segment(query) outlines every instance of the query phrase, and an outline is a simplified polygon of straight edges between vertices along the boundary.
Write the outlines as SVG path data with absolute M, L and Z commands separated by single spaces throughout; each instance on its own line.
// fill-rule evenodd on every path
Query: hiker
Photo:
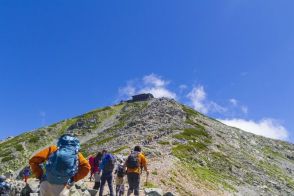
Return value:
M 6 177 L 2 175 L 0 177 L 0 195 L 3 196 L 9 196 L 10 194 L 11 185 L 7 182 L 6 181 Z
M 102 160 L 100 166 L 100 170 L 102 170 L 101 180 L 101 184 L 99 194 L 99 196 L 101 196 L 103 195 L 103 191 L 106 181 L 107 181 L 110 192 L 110 196 L 114 196 L 113 191 L 113 181 L 112 183 L 113 178 L 112 171 L 113 173 L 115 163 L 115 159 L 114 156 L 109 153 L 108 154 L 106 150 L 103 150 L 102 153 L 103 155 Z
M 27 181 L 30 175 L 30 167 L 28 166 L 26 166 L 23 171 L 23 178 L 25 183 L 27 183 Z
M 126 174 L 126 170 L 123 163 L 123 160 L 120 160 L 120 162 L 117 167 L 115 171 L 116 177 L 115 181 L 116 183 L 116 196 L 123 196 L 124 194 L 124 177 Z
M 94 169 L 94 175 L 95 183 L 93 189 L 98 190 L 99 190 L 100 186 L 100 181 L 101 179 L 100 174 L 100 170 L 99 166 L 101 162 L 103 154 L 101 153 L 103 152 L 98 152 L 93 161 L 95 162 L 93 163 Z
M 89 158 L 89 163 L 91 167 L 89 180 L 90 180 L 91 183 L 92 179 L 92 178 L 94 174 L 95 169 L 94 162 L 95 157 L 92 155 L 90 155 Z
M 147 161 L 145 157 L 141 151 L 141 147 L 139 146 L 135 146 L 134 149 L 128 157 L 126 161 L 125 162 L 124 166 L 127 167 L 127 177 L 129 185 L 129 187 L 127 195 L 130 196 L 134 191 L 134 195 L 137 196 L 139 195 L 140 179 L 141 170 L 145 170 L 148 178 L 149 172 L 147 168 Z
M 15 173 L 11 170 L 8 170 L 4 175 L 5 177 L 9 179 L 13 178 L 13 173 Z
M 65 196 L 69 195 L 69 188 L 76 182 L 84 178 L 88 174 L 90 170 L 90 166 L 88 162 L 79 151 L 80 147 L 80 143 L 77 138 L 69 134 L 64 134 L 58 139 L 57 146 L 53 145 L 43 150 L 36 154 L 30 159 L 29 163 L 31 167 L 33 174 L 41 181 L 40 188 L 40 196 L 53 196 L 60 195 Z M 46 162 L 45 168 L 46 172 L 44 174 L 41 165 Z

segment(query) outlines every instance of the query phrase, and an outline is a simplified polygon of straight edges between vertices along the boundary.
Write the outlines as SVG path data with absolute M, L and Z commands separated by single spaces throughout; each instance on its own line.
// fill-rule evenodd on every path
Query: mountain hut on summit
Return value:
M 154 97 L 151 93 L 148 93 L 144 94 L 140 94 L 132 96 L 132 100 L 128 100 L 127 102 L 134 102 L 143 101 L 147 101 L 153 99 Z

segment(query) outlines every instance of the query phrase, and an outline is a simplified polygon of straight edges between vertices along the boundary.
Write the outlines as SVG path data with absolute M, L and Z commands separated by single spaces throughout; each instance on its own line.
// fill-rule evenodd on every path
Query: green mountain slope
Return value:
M 209 195 L 229 194 L 252 195 L 277 195 L 281 194 L 290 195 L 294 193 L 294 145 L 286 142 L 266 138 L 242 131 L 233 127 L 229 127 L 215 120 L 205 116 L 173 100 L 162 98 L 143 102 L 125 103 L 92 111 L 83 115 L 57 123 L 53 125 L 29 132 L 0 143 L 0 174 L 10 170 L 16 171 L 26 165 L 30 156 L 37 150 L 55 142 L 60 135 L 66 132 L 74 133 L 79 137 L 82 144 L 82 153 L 87 156 L 105 148 L 120 157 L 126 156 L 135 144 L 143 145 L 143 149 L 150 162 L 151 173 L 149 186 L 159 187 L 167 191 L 172 191 L 181 195 Z

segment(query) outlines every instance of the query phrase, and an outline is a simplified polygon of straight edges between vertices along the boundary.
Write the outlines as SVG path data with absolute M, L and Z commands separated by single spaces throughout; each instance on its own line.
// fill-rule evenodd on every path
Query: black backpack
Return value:
M 131 169 L 139 168 L 140 166 L 139 157 L 139 153 L 137 152 L 132 152 L 127 159 L 126 164 L 127 167 Z
M 126 173 L 124 166 L 120 165 L 118 165 L 117 172 L 117 176 L 120 177 L 124 177 Z

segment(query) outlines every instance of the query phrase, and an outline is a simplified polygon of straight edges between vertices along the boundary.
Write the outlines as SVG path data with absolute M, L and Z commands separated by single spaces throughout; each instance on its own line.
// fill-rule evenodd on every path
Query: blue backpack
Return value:
M 10 191 L 10 185 L 6 182 L 0 182 L 0 195 L 4 194 L 2 195 L 7 194 L 8 195 Z
M 78 139 L 68 134 L 65 134 L 59 138 L 57 145 L 58 146 L 58 150 L 51 154 L 48 159 L 46 165 L 46 177 L 45 177 L 48 182 L 52 184 L 64 184 L 71 183 L 72 177 L 77 173 L 78 169 L 79 162 L 78 159 L 78 152 L 80 148 L 80 144 Z
M 105 160 L 104 159 L 105 164 L 103 170 L 103 172 L 107 172 L 105 173 L 112 172 L 114 169 L 116 160 L 114 156 L 110 154 L 106 154 L 104 158 Z

